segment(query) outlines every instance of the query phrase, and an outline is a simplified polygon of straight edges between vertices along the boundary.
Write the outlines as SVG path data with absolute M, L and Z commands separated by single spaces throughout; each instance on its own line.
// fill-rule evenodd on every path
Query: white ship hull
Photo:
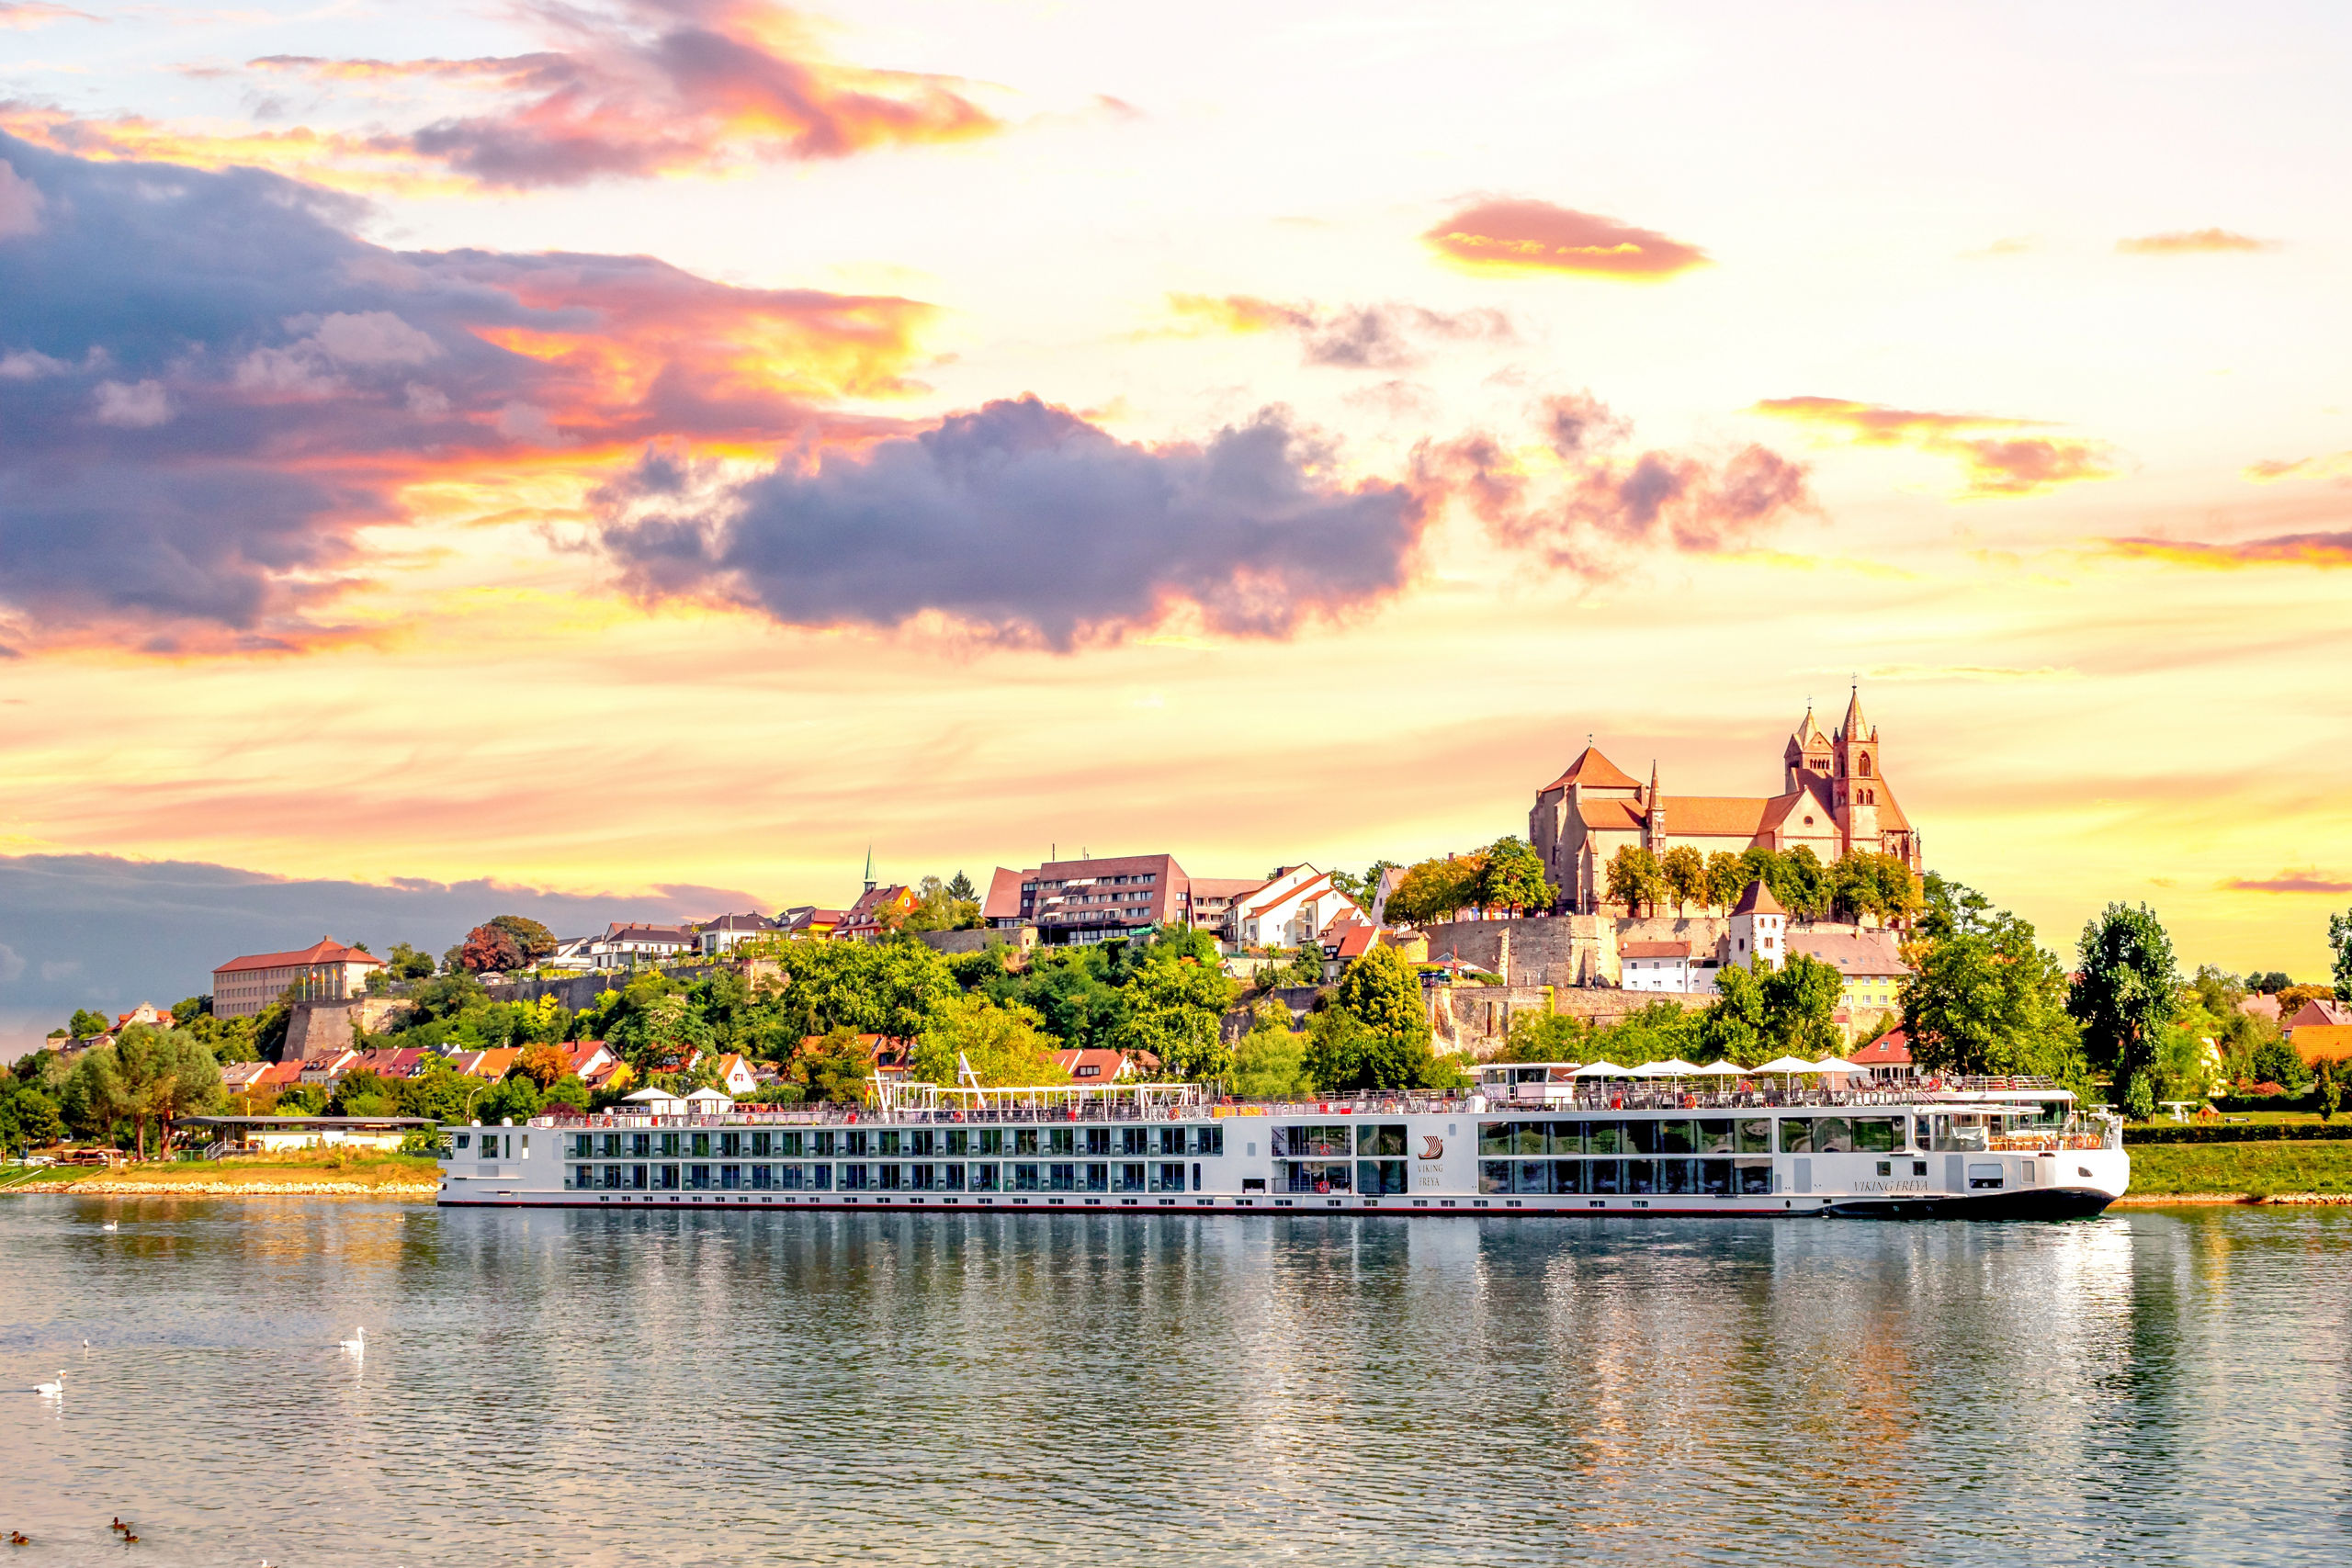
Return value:
M 1022 1213 L 1466 1216 L 2064 1218 L 2098 1213 L 2129 1186 L 2129 1158 L 2111 1130 L 2087 1131 L 2021 1090 L 2000 1098 L 1849 1096 L 1783 1104 L 1446 1100 L 1251 1107 L 906 1113 L 837 1119 L 747 1107 L 707 1116 L 609 1115 L 497 1128 L 452 1128 L 437 1201 L 446 1206 Z

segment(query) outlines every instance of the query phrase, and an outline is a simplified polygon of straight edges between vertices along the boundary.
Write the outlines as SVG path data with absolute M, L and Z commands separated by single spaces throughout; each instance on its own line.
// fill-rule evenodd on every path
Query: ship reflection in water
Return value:
M 1005 1563 L 1919 1562 L 2340 1561 L 2348 1423 L 2337 1331 L 2352 1312 L 2352 1215 L 2326 1211 L 2126 1211 L 2060 1226 L 1499 1216 L 1438 1224 L 1385 1215 L 461 1209 L 308 1200 L 136 1201 L 32 1197 L 0 1202 L 0 1380 L 24 1386 L 69 1368 L 63 1398 L 7 1404 L 0 1521 L 30 1536 L 24 1564 L 119 1561 L 108 1517 L 133 1519 L 155 1561 Z M 364 1359 L 335 1348 L 363 1324 Z

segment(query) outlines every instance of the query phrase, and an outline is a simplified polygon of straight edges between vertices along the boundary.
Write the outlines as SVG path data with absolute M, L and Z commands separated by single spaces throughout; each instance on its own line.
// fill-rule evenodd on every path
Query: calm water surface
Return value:
M 1908 1224 L 447 1212 L 350 1201 L 0 1199 L 0 1387 L 67 1376 L 63 1401 L 0 1395 L 0 1524 L 34 1537 L 8 1563 L 310 1564 L 1346 1562 L 2331 1562 L 2352 1561 L 2351 1214 L 2321 1210 L 2147 1212 L 2072 1225 Z M 126 1549 L 105 1528 L 119 1513 L 143 1537 Z M 334 1348 L 365 1324 L 364 1359 Z

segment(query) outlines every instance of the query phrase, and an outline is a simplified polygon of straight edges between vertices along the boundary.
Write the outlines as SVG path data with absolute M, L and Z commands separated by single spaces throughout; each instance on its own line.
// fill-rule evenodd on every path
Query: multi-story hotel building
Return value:
M 213 1011 L 220 1019 L 256 1016 L 290 990 L 300 1000 L 341 999 L 364 994 L 368 973 L 384 966 L 381 960 L 328 936 L 304 950 L 238 956 L 213 971 Z

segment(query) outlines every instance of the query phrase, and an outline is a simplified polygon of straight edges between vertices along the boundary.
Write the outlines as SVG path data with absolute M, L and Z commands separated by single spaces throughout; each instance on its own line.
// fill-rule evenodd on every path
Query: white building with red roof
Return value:
M 1190 878 L 1170 854 L 1153 854 L 1047 862 L 1031 870 L 995 869 L 981 913 L 989 925 L 1002 930 L 1035 925 L 1046 942 L 1096 942 L 1114 937 L 1132 937 L 1161 926 L 1191 923 Z
M 327 936 L 307 949 L 241 956 L 215 968 L 213 975 L 213 1012 L 223 1019 L 256 1016 L 291 990 L 296 999 L 344 999 L 364 994 L 368 974 L 384 966 L 380 959 Z
M 1846 1059 L 1871 1071 L 1873 1077 L 1909 1077 L 1917 1075 L 1906 1032 L 1899 1027 L 1849 1053 Z
M 1245 946 L 1296 946 L 1318 941 L 1325 929 L 1345 915 L 1369 923 L 1359 906 L 1337 886 L 1329 874 L 1305 864 L 1283 868 L 1263 889 L 1235 905 L 1227 927 L 1230 941 Z
M 1530 840 L 1568 910 L 1598 914 L 1604 899 L 1608 864 L 1621 847 L 1640 846 L 1658 854 L 1686 843 L 1706 854 L 1759 846 L 1781 852 L 1806 845 L 1825 864 L 1862 851 L 1892 854 L 1917 873 L 1923 866 L 1919 839 L 1884 778 L 1879 729 L 1863 716 L 1857 689 L 1838 728 L 1824 735 L 1810 707 L 1783 748 L 1783 791 L 1770 798 L 1663 795 L 1656 762 L 1646 787 L 1589 744 L 1560 776 L 1539 790 L 1530 815 Z

